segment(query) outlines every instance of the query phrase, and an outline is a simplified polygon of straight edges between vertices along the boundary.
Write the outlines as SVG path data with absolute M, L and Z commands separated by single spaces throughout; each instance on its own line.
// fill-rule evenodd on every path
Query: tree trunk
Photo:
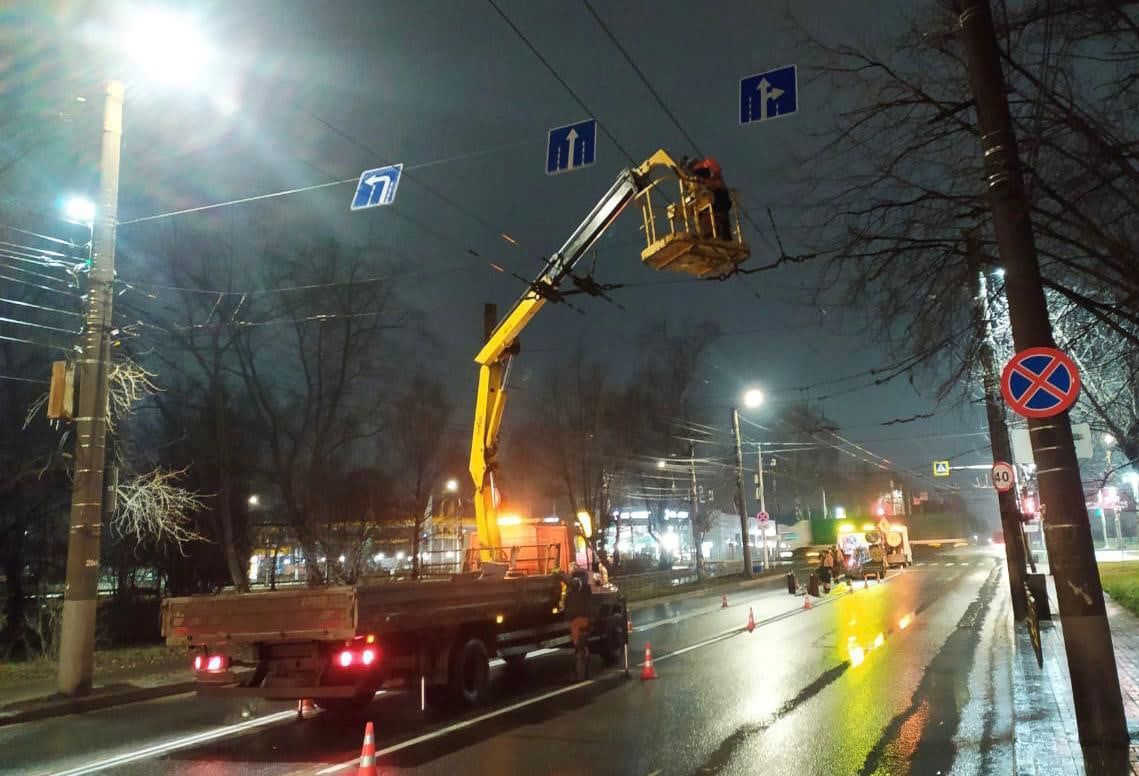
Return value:
M 11 539 L 0 561 L 7 580 L 6 587 L 7 595 L 4 609 L 6 620 L 3 631 L 0 631 L 0 645 L 9 645 L 11 657 L 20 657 L 25 654 L 24 633 L 24 614 L 25 596 L 23 574 L 25 563 L 23 548 L 24 542 L 22 524 L 17 523 L 11 530 Z
M 422 523 L 418 520 L 413 518 L 412 555 L 412 578 L 418 579 L 420 571 L 420 538 Z
M 237 554 L 232 509 L 232 481 L 230 475 L 229 449 L 225 411 L 225 398 L 224 385 L 219 374 L 220 367 L 218 350 L 215 342 L 215 371 L 216 381 L 214 390 L 215 410 L 215 441 L 217 452 L 219 492 L 217 499 L 217 514 L 222 530 L 222 539 L 227 568 L 235 588 L 241 592 L 248 592 L 249 582 Z

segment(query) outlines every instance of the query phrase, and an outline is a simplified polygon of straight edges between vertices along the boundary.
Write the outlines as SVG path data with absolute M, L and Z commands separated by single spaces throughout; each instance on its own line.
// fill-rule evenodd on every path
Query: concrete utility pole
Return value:
M 1028 420 L 1038 479 L 1044 527 L 1049 543 L 1080 740 L 1084 744 L 1126 748 L 1128 738 L 1116 663 L 1093 547 L 1069 416 L 1065 413 L 1051 418 Z M 956 0 L 983 153 L 986 183 L 1000 257 L 1005 270 L 1006 291 L 1016 350 L 1037 346 L 1055 347 L 1036 252 L 1027 199 L 1010 114 L 989 0 Z
M 732 430 L 734 435 L 736 468 L 736 499 L 740 518 L 744 571 L 745 577 L 751 579 L 754 575 L 748 533 L 748 521 L 744 497 L 743 480 L 743 464 L 742 447 L 738 408 L 733 407 L 731 411 Z
M 696 527 L 699 521 L 699 511 L 695 462 L 695 452 L 694 443 L 689 442 L 690 484 L 690 524 L 693 528 L 693 541 L 696 546 L 697 570 L 698 580 L 704 580 L 705 559 L 703 555 L 703 533 L 697 536 Z
M 993 460 L 1013 463 L 1012 453 L 993 345 L 986 275 L 979 267 L 979 248 L 977 235 L 971 232 L 966 235 L 966 251 L 971 265 L 975 270 L 974 301 L 976 317 L 976 334 L 981 344 L 979 353 L 982 367 L 983 387 Z M 997 493 L 1010 586 L 1014 619 L 1020 621 L 1027 615 L 1027 600 L 1024 586 L 1025 558 L 1016 488 Z
M 70 517 L 57 689 L 64 695 L 86 695 L 92 687 L 103 506 L 103 486 L 110 363 L 110 333 L 112 318 L 115 236 L 117 212 L 124 87 L 121 82 L 111 81 L 106 87 L 100 173 L 100 192 L 92 242 L 92 255 L 81 357 L 78 363 L 79 396 L 76 423 L 75 466 Z
M 762 443 L 757 441 L 756 446 L 757 461 L 756 494 L 760 511 L 765 514 L 767 514 L 765 496 L 764 469 L 762 449 Z M 764 568 L 766 569 L 770 563 L 769 550 L 766 535 L 766 523 L 762 523 L 761 528 L 763 547 Z M 768 522 L 772 522 L 769 517 Z

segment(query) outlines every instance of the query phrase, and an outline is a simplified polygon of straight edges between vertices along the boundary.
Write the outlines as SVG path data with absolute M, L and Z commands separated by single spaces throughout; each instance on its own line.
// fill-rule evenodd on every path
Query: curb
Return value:
M 195 688 L 195 681 L 184 681 L 145 687 L 135 687 L 75 698 L 53 698 L 41 701 L 31 701 L 23 702 L 32 707 L 19 710 L 10 710 L 0 707 L 0 727 L 65 715 L 83 713 L 148 700 L 190 692 Z
M 741 578 L 721 585 L 714 585 L 697 589 L 680 591 L 673 593 L 667 593 L 649 598 L 629 602 L 628 607 L 630 611 L 651 606 L 670 601 L 679 601 L 702 596 L 719 594 L 723 591 L 742 590 L 766 585 L 776 581 L 782 582 L 785 578 L 787 572 L 782 570 L 759 576 L 749 580 Z M 614 581 L 620 589 L 620 578 L 616 577 Z

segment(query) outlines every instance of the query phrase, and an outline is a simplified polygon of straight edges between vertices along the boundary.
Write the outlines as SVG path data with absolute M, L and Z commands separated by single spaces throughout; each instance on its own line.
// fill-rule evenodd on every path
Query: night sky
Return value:
M 582 108 L 486 0 L 393 2 L 184 2 L 214 46 L 208 78 L 173 95 L 145 83 L 114 53 L 112 30 L 133 12 L 131 4 L 28 2 L 3 4 L 2 100 L 48 135 L 4 180 L 5 209 L 53 209 L 62 190 L 92 185 L 98 144 L 99 82 L 113 72 L 128 81 L 120 209 L 121 278 L 142 282 L 162 253 L 152 248 L 182 228 L 261 236 L 285 223 L 314 237 L 330 235 L 388 256 L 392 270 L 415 274 L 399 283 L 402 297 L 424 313 L 441 346 L 422 352 L 447 375 L 465 423 L 477 371 L 470 360 L 481 338 L 483 301 L 496 302 L 504 312 L 525 286 L 491 264 L 531 278 L 626 166 L 663 146 L 677 156 L 697 154 L 581 2 L 494 0 L 589 110 Z M 630 208 L 600 244 L 596 275 L 601 282 L 635 284 L 612 293 L 624 310 L 600 300 L 575 297 L 584 314 L 549 306 L 526 332 L 514 379 L 521 391 L 540 368 L 582 341 L 611 362 L 618 375 L 636 355 L 635 336 L 650 320 L 715 321 L 723 330 L 705 367 L 713 419 L 726 425 L 728 408 L 746 384 L 764 387 L 769 409 L 793 400 L 816 399 L 844 436 L 924 477 L 936 457 L 977 464 L 989 458 L 981 413 L 951 408 L 926 421 L 882 426 L 891 420 L 935 411 L 933 376 L 876 387 L 865 372 L 890 360 L 861 328 L 868 312 L 828 292 L 821 306 L 813 301 L 817 269 L 797 264 L 725 282 L 690 282 L 640 266 L 639 214 Z M 765 209 L 770 207 L 787 253 L 804 252 L 794 194 L 845 96 L 811 80 L 812 65 L 781 3 L 709 3 L 594 0 L 595 9 L 702 152 L 716 157 L 760 230 L 744 224 L 754 266 L 776 260 L 779 248 Z M 809 1 L 792 3 L 798 22 L 824 40 L 858 44 L 901 25 L 902 3 Z M 397 161 L 407 166 L 394 207 L 350 214 L 353 183 L 166 218 L 132 222 L 152 215 L 356 177 L 362 170 Z M 799 65 L 799 114 L 759 125 L 738 125 L 739 78 L 793 62 Z M 547 129 L 587 118 L 591 112 L 616 140 L 600 136 L 595 166 L 553 177 L 544 174 Z M 960 478 L 969 495 L 992 498 Z

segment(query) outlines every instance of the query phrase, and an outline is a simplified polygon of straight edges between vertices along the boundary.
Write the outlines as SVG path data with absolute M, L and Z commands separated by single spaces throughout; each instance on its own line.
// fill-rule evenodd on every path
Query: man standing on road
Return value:
M 588 677 L 588 640 L 590 625 L 591 589 L 588 572 L 575 566 L 566 580 L 567 585 L 564 614 L 570 625 L 571 640 L 574 646 L 577 663 L 576 669 L 579 680 Z

